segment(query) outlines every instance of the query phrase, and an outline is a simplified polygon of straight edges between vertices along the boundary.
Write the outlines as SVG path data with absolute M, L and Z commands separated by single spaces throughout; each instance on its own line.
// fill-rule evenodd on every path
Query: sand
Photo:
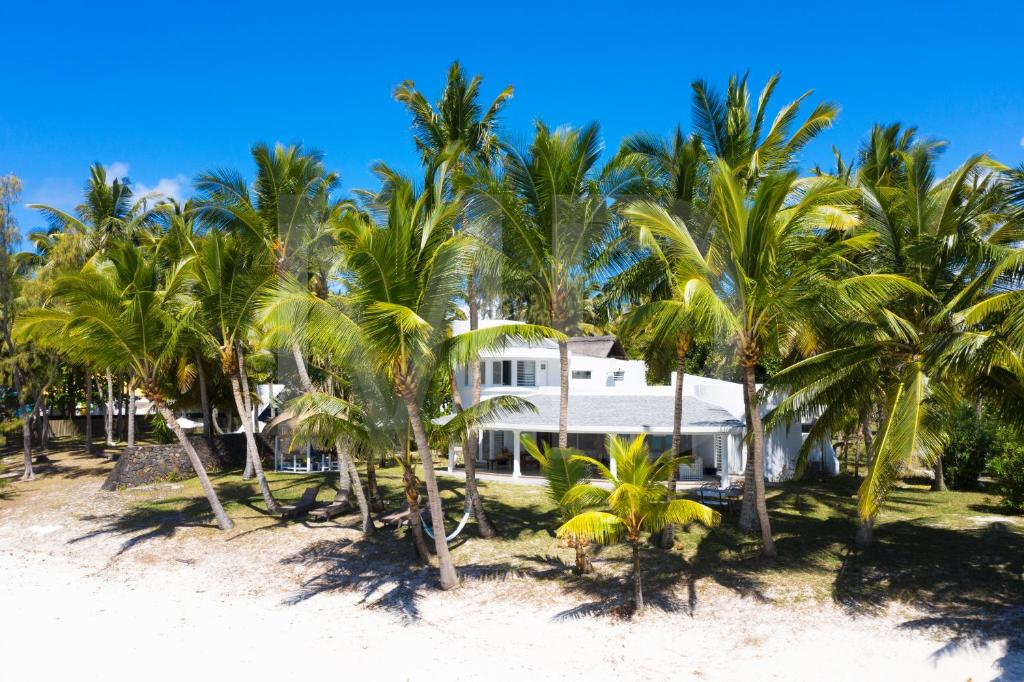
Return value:
M 355 529 L 332 525 L 319 528 L 298 525 L 221 533 L 206 527 L 180 527 L 168 522 L 143 531 L 125 531 L 122 518 L 132 497 L 150 492 L 100 492 L 101 466 L 76 476 L 67 474 L 86 468 L 81 460 L 68 461 L 62 472 L 30 484 L 12 483 L 0 507 L 0 679 L 149 680 L 197 680 L 249 676 L 293 680 L 372 678 L 384 680 L 554 680 L 586 678 L 593 680 L 961 680 L 1024 679 L 1021 652 L 1007 650 L 1006 640 L 962 641 L 946 631 L 909 626 L 928 615 L 900 605 L 860 617 L 830 603 L 765 603 L 710 585 L 698 585 L 693 607 L 671 612 L 654 609 L 633 620 L 591 615 L 584 598 L 556 582 L 527 578 L 467 579 L 461 588 L 445 594 L 424 586 L 427 574 L 381 575 L 347 544 L 359 538 Z

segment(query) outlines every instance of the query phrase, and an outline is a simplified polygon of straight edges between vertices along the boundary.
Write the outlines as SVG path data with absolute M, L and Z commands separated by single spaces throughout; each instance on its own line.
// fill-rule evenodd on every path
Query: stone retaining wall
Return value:
M 138 486 L 157 482 L 188 479 L 195 475 L 187 455 L 178 442 L 167 444 L 149 445 L 126 448 L 121 452 L 113 469 L 102 486 L 103 490 L 115 490 L 121 488 Z M 232 465 L 223 455 L 211 452 L 204 437 L 191 437 L 190 441 L 208 472 L 219 471 Z

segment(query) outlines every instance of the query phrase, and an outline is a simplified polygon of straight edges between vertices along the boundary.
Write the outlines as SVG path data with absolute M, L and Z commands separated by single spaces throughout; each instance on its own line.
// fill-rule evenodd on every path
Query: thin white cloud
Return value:
M 148 202 L 152 203 L 164 198 L 173 199 L 180 203 L 187 199 L 188 179 L 184 174 L 178 174 L 170 178 L 160 178 L 153 187 L 143 183 L 134 183 L 132 187 L 133 193 L 136 199 L 146 198 Z
M 129 168 L 129 164 L 121 161 L 115 161 L 105 166 L 106 170 L 108 185 L 114 181 L 112 180 L 128 177 Z
M 1020 141 L 1020 146 L 1023 147 L 1024 147 L 1024 137 L 1022 137 Z

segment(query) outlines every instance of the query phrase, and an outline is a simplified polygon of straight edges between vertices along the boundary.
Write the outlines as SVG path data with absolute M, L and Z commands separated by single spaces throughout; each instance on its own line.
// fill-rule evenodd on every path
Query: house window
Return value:
M 535 361 L 517 361 L 517 379 L 516 384 L 519 386 L 536 386 L 536 365 Z
M 583 379 L 588 380 L 592 378 L 592 374 L 590 370 L 572 370 L 572 379 Z
M 625 374 L 624 370 L 615 370 L 613 373 L 613 380 L 617 382 L 624 380 Z
M 492 384 L 499 385 L 510 386 L 512 382 L 511 361 L 492 361 Z
M 725 436 L 717 433 L 714 437 L 714 465 L 720 472 L 722 468 L 722 460 L 725 448 Z
M 479 362 L 480 382 L 482 386 L 487 383 L 486 376 L 487 378 L 486 369 L 486 362 Z
M 469 365 L 463 366 L 463 386 L 470 386 Z

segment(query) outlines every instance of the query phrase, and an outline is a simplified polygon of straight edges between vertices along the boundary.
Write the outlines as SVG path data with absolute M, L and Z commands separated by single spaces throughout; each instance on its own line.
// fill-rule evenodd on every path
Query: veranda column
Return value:
M 725 488 L 729 486 L 729 461 L 734 446 L 733 443 L 734 438 L 732 434 L 726 433 L 718 434 L 714 438 L 723 440 L 722 446 L 721 467 L 719 472 L 720 478 L 720 488 Z
M 609 452 L 609 469 L 613 477 L 617 476 L 617 466 L 616 462 L 613 457 L 611 457 Z
M 519 478 L 521 475 L 521 448 L 520 439 L 521 431 L 513 431 L 513 437 L 514 441 L 513 448 L 513 478 Z
M 483 445 L 484 431 L 480 430 L 478 433 L 478 442 L 476 452 L 476 462 L 481 465 L 484 461 L 483 454 Z
M 454 472 L 456 455 L 455 454 L 455 448 L 454 443 L 449 443 L 448 454 L 448 460 L 447 469 L 449 473 Z

